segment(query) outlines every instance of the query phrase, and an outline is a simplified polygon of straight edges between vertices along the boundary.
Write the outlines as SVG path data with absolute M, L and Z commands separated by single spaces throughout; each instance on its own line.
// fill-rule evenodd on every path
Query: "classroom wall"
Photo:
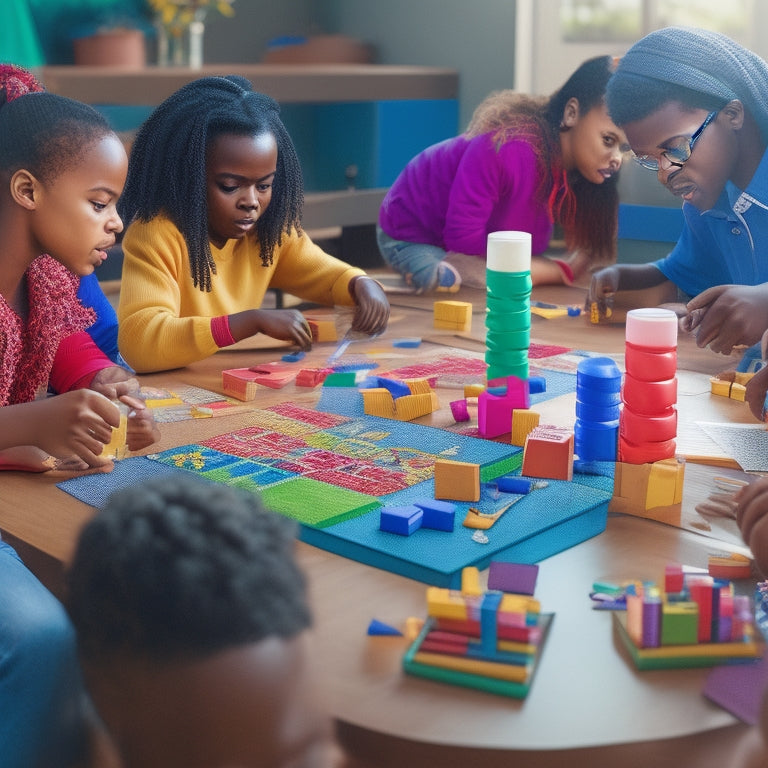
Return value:
M 232 20 L 211 17 L 206 30 L 205 57 L 208 62 L 261 61 L 270 40 L 283 35 L 305 35 L 315 33 L 344 34 L 374 46 L 377 63 L 434 66 L 455 69 L 460 73 L 460 127 L 467 124 L 475 107 L 490 91 L 512 86 L 514 70 L 514 34 L 515 4 L 514 0 L 426 0 L 285 0 L 267 3 L 257 0 L 235 0 L 236 17 Z

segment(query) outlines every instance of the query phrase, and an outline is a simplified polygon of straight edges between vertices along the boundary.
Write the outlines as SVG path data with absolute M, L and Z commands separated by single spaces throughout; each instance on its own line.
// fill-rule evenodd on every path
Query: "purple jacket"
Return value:
M 512 138 L 497 148 L 490 133 L 470 139 L 460 135 L 427 148 L 411 160 L 397 178 L 385 197 L 379 215 L 379 222 L 384 232 L 394 239 L 436 245 L 448 251 L 485 256 L 487 233 L 504 230 L 528 231 L 532 236 L 532 252 L 537 255 L 547 249 L 552 232 L 552 224 L 546 200 L 540 200 L 537 195 L 540 178 L 535 152 L 529 142 Z

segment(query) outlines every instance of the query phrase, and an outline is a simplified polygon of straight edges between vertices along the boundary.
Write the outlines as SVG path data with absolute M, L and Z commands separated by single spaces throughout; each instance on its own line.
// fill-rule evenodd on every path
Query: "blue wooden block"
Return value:
M 542 376 L 531 376 L 528 378 L 529 392 L 531 394 L 535 394 L 542 393 L 546 391 L 546 379 Z
M 399 380 L 379 377 L 379 386 L 388 390 L 392 395 L 394 399 L 404 396 L 407 396 L 411 394 L 409 387 L 403 382 Z
M 419 499 L 412 503 L 423 511 L 422 527 L 436 530 L 447 531 L 454 531 L 456 505 L 450 502 L 434 499 Z
M 388 506 L 382 507 L 380 517 L 380 530 L 405 536 L 409 536 L 422 526 L 423 512 L 420 508 L 414 505 L 407 505 L 405 506 Z

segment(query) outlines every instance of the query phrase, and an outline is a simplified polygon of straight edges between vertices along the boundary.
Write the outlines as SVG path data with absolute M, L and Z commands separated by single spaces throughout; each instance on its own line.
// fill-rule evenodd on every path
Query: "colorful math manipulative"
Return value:
M 530 342 L 531 244 L 531 235 L 525 232 L 509 231 L 490 232 L 487 241 L 487 279 L 486 346 L 487 380 L 505 379 L 510 376 L 526 380 L 529 374 L 528 353 Z
M 616 461 L 620 414 L 622 374 L 615 362 L 607 356 L 583 359 L 577 366 L 576 389 L 576 418 L 574 426 L 575 453 L 581 461 Z
M 677 418 L 676 402 L 677 398 L 677 317 L 673 311 L 659 308 L 642 308 L 628 311 L 626 321 L 625 374 L 622 392 L 623 407 L 620 418 L 619 441 L 619 461 L 632 464 L 650 463 L 674 457 L 676 448 Z

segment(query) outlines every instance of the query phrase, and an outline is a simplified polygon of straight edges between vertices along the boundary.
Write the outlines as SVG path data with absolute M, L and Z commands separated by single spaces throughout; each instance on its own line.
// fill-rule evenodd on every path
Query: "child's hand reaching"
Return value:
M 233 314 L 229 318 L 230 330 L 234 338 L 238 341 L 260 333 L 276 339 L 292 342 L 304 350 L 312 349 L 312 333 L 308 322 L 302 313 L 294 309 L 282 309 L 266 310 L 256 309 Z
M 738 491 L 735 498 L 738 503 L 736 514 L 738 524 L 745 542 L 750 548 L 759 569 L 764 575 L 768 575 L 768 478 L 764 477 L 751 483 Z
M 695 332 L 697 347 L 707 347 L 716 353 L 730 354 L 735 346 L 743 345 L 750 346 L 758 342 L 768 326 L 768 285 L 763 284 L 758 286 L 735 285 L 722 285 L 709 288 L 692 299 L 686 306 L 690 318 L 686 329 Z
M 593 274 L 588 292 L 585 308 L 588 312 L 591 308 L 593 303 L 596 303 L 600 316 L 604 317 L 608 315 L 608 311 L 612 306 L 614 296 L 618 289 L 620 276 L 618 268 L 614 266 L 609 266 L 598 271 Z
M 15 406 L 8 406 L 2 410 L 9 419 L 7 423 L 15 427 L 13 431 L 20 445 L 35 445 L 55 457 L 76 457 L 90 467 L 106 465 L 112 460 L 100 456 L 105 444 L 110 440 L 113 428 L 119 425 L 120 415 L 116 406 L 106 397 L 89 389 L 79 389 L 49 398 Z
M 760 421 L 764 421 L 765 416 L 764 411 L 766 396 L 768 393 L 768 365 L 755 373 L 746 385 L 746 389 L 745 398 L 753 415 Z
M 375 280 L 367 276 L 357 276 L 350 284 L 350 292 L 354 299 L 356 307 L 351 327 L 352 330 L 372 336 L 381 333 L 386 329 L 390 313 L 390 306 L 385 293 L 380 284 Z

